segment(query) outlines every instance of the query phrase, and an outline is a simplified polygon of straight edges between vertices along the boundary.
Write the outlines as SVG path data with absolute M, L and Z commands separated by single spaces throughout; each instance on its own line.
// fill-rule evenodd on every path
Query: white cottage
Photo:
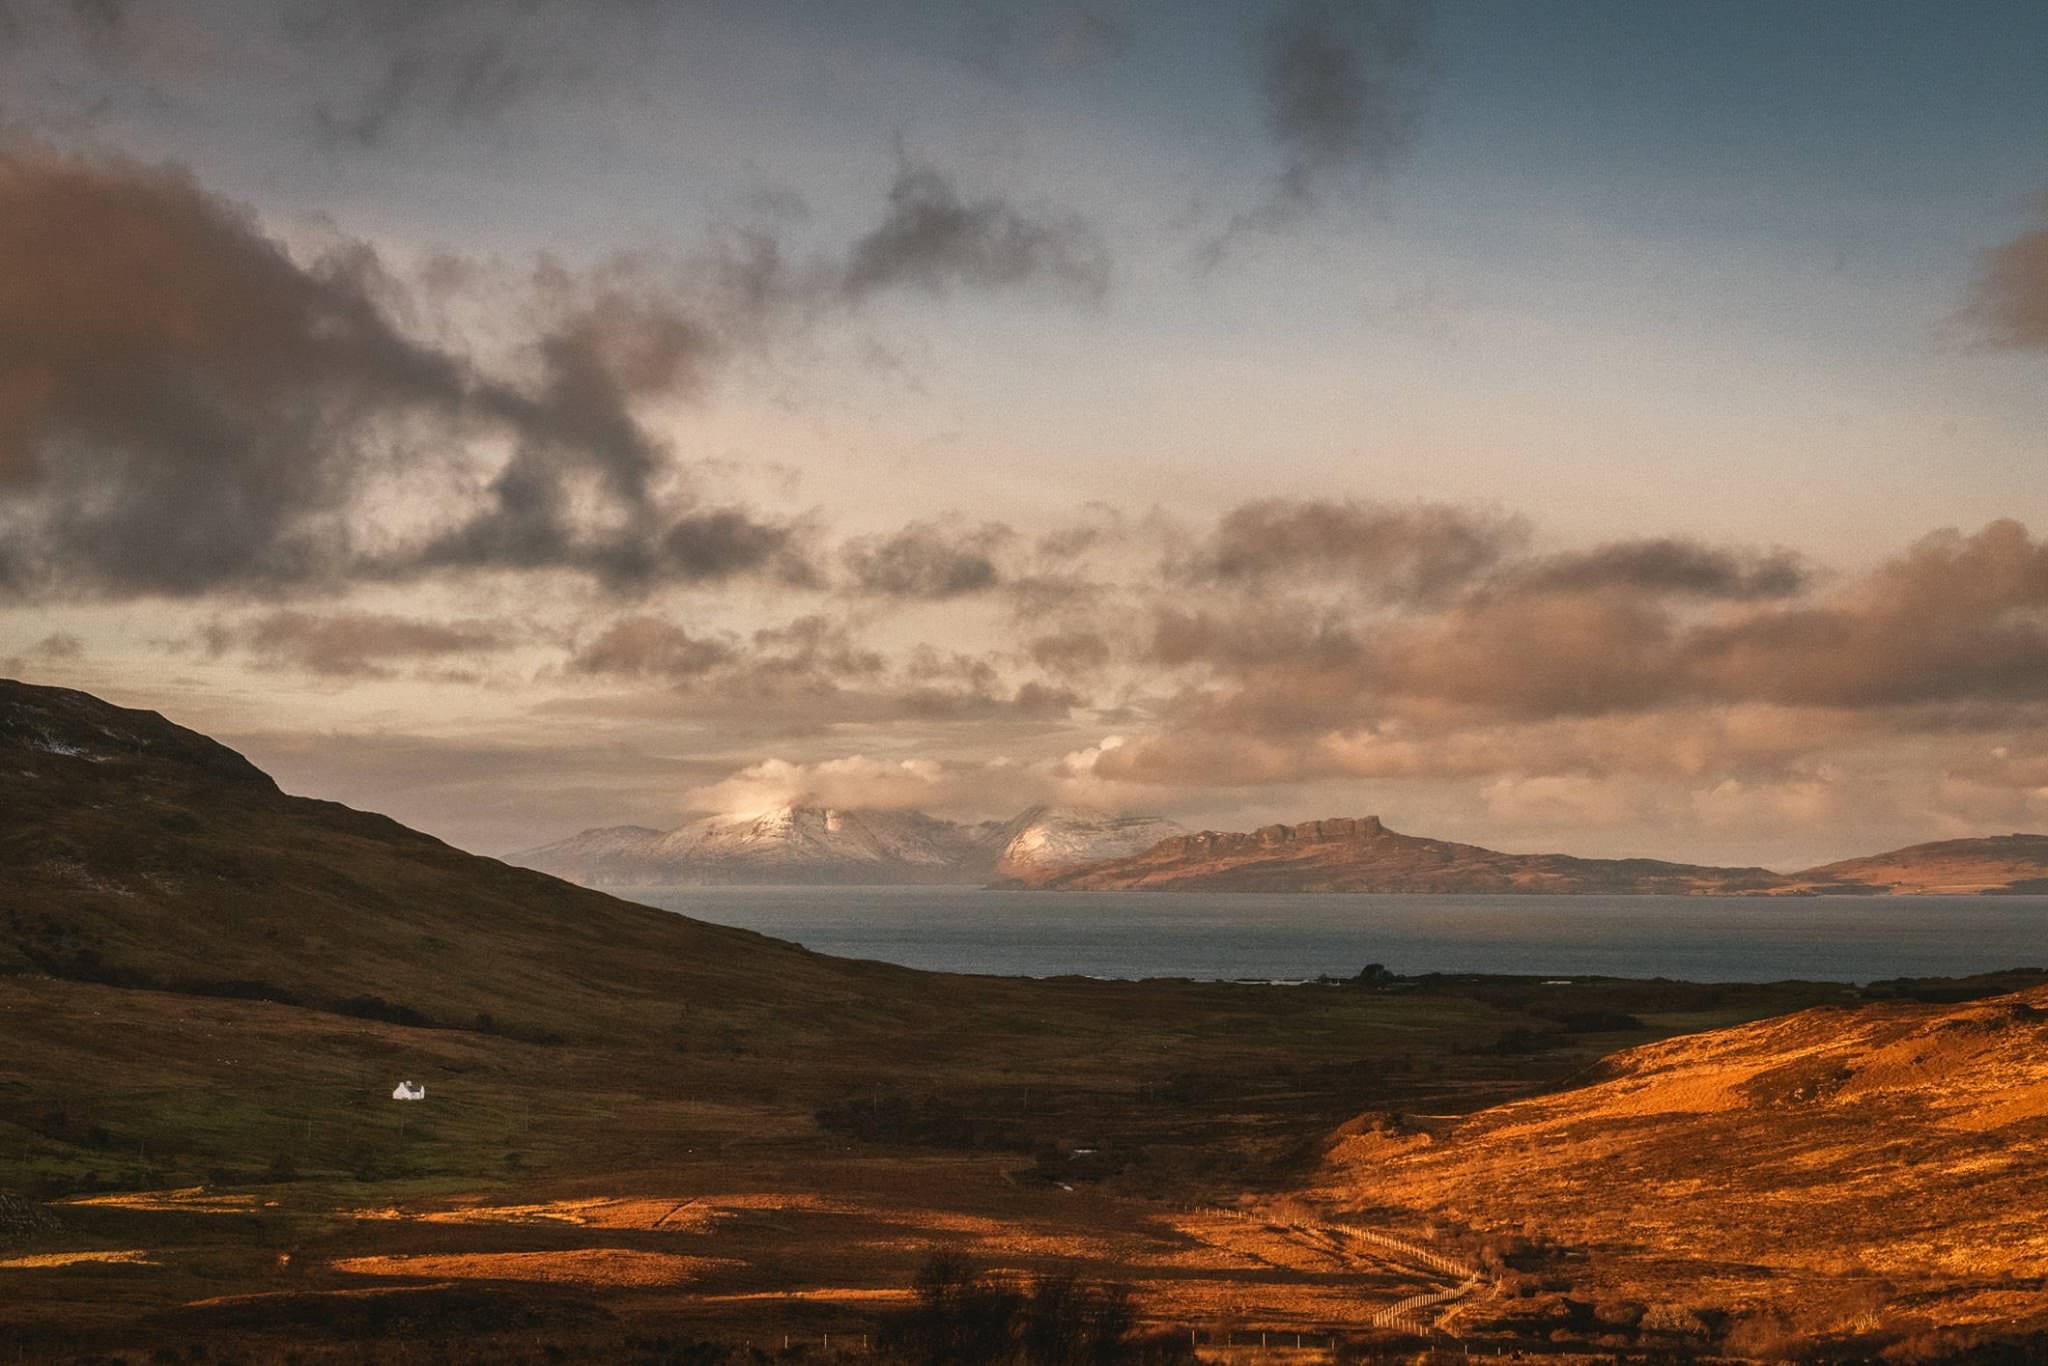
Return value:
M 423 1101 L 426 1097 L 425 1085 L 406 1080 L 400 1082 L 392 1093 L 392 1099 L 402 1101 Z

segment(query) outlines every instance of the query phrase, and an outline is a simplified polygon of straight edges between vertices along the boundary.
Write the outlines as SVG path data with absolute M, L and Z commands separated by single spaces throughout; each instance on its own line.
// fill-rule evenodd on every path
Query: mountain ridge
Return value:
M 1964 894 L 2048 892 L 2048 836 L 2019 834 L 1936 842 L 1786 873 L 1760 867 L 1719 867 L 1645 858 L 1595 859 L 1559 853 L 1519 854 L 1392 831 L 1376 815 L 1269 825 L 1250 832 L 1203 831 L 1170 838 L 1130 857 L 1088 864 L 1041 876 L 1014 878 L 1011 885 L 1048 890 L 1172 890 L 1176 891 L 1683 895 Z
M 122 708 L 85 693 L 0 679 L 0 766 L 9 816 L 0 826 L 0 974 L 29 973 L 69 982 L 275 1002 L 409 1023 L 467 1027 L 480 1018 L 530 1037 L 576 1036 L 603 1020 L 659 1018 L 678 999 L 714 1000 L 736 1020 L 766 1019 L 781 1002 L 895 990 L 905 971 L 830 959 L 767 937 L 634 904 L 458 849 L 389 818 L 333 802 L 289 795 L 240 753 L 151 711 Z
M 624 887 L 786 883 L 836 885 L 925 884 L 975 886 L 995 880 L 1044 877 L 1076 864 L 1138 852 L 1183 827 L 1159 818 L 1034 805 L 1005 820 L 963 824 L 917 812 L 792 803 L 763 812 L 705 817 L 664 833 L 640 826 L 596 827 L 555 842 L 506 855 L 506 861 L 589 886 Z

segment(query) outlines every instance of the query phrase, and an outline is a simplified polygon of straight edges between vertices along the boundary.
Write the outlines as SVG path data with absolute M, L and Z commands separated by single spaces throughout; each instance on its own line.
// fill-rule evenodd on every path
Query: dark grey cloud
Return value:
M 274 585 L 311 581 L 336 572 L 351 554 L 344 514 L 360 470 L 379 462 L 416 422 L 458 430 L 479 418 L 488 401 L 462 361 L 402 337 L 375 300 L 375 258 L 342 251 L 303 267 L 257 229 L 247 213 L 208 194 L 180 172 L 117 160 L 86 160 L 19 145 L 0 155 L 0 538 L 15 563 L 16 586 L 54 583 L 117 595 L 141 592 L 196 593 L 227 585 Z
M 724 631 L 694 631 L 657 616 L 637 615 L 615 621 L 573 653 L 569 671 L 633 686 L 622 705 L 639 708 L 643 685 L 657 684 L 669 704 L 706 723 L 783 736 L 823 733 L 836 726 L 912 721 L 940 724 L 999 721 L 1037 724 L 1062 719 L 1085 700 L 1069 687 L 1042 679 L 1011 680 L 994 658 L 920 644 L 893 660 L 859 640 L 849 623 L 815 614 L 745 635 Z
M 647 399 L 700 397 L 735 361 L 851 300 L 888 288 L 1018 284 L 1043 277 L 1068 286 L 1088 275 L 1065 234 L 989 200 L 962 206 L 928 170 L 899 185 L 886 222 L 845 257 L 794 269 L 765 231 L 727 232 L 695 254 L 638 253 L 577 271 L 546 261 L 524 278 L 445 258 L 403 279 L 364 244 L 344 241 L 303 262 L 266 234 L 249 211 L 209 193 L 180 170 L 19 145 L 0 155 L 0 590 L 17 596 L 266 593 L 459 572 L 576 572 L 622 594 L 750 576 L 798 587 L 822 587 L 818 526 L 713 497 L 637 411 Z M 903 597 L 959 595 L 994 584 L 991 534 L 918 527 L 856 547 L 849 561 L 863 590 Z M 494 368 L 418 325 L 465 290 L 524 303 L 525 340 Z M 395 542 L 362 513 L 368 495 L 401 475 L 441 514 L 432 529 Z M 472 453 L 485 445 L 510 451 L 478 488 Z
M 1529 530 L 1521 519 L 1480 509 L 1438 504 L 1392 504 L 1355 500 L 1270 500 L 1242 504 L 1222 517 L 1211 532 L 1177 554 L 1169 564 L 1169 575 L 1183 582 L 1254 586 L 1312 581 L 1352 585 L 1369 597 L 1383 602 L 1435 601 L 1466 587 L 1525 545 Z
M 573 651 L 569 664 L 573 673 L 632 681 L 654 681 L 700 692 L 761 700 L 794 694 L 826 694 L 879 679 L 890 669 L 885 656 L 860 644 L 847 623 L 813 613 L 779 626 L 761 628 L 745 635 L 725 630 L 693 630 L 660 616 L 637 614 L 617 619 Z
M 84 643 L 76 636 L 66 632 L 58 631 L 44 636 L 30 644 L 18 654 L 0 657 L 0 675 L 18 676 L 29 671 L 31 665 L 49 662 L 61 662 L 81 659 L 85 653 Z
M 676 465 L 675 453 L 638 418 L 634 404 L 652 396 L 700 397 L 738 351 L 758 344 L 779 315 L 801 308 L 772 238 L 741 232 L 688 260 L 649 254 L 623 256 L 580 274 L 544 260 L 529 284 L 538 301 L 527 356 L 539 378 L 527 389 L 498 399 L 521 439 L 512 457 L 491 482 L 481 509 L 387 569 L 396 575 L 446 569 L 578 569 L 618 591 L 641 591 L 662 583 L 705 583 L 758 573 L 797 586 L 818 581 L 809 559 L 812 530 L 806 523 L 767 519 L 736 505 L 679 509 L 657 486 Z M 572 510 L 587 482 L 594 480 L 611 514 L 603 531 L 578 525 Z M 460 278 L 461 262 L 441 271 Z
M 1546 557 L 1512 571 L 1511 582 L 1518 588 L 1551 591 L 1592 591 L 1611 588 L 1706 598 L 1745 600 L 1794 597 L 1809 587 L 1810 572 L 1801 557 L 1791 551 L 1743 552 L 1675 536 L 1613 541 L 1588 550 Z
M 733 641 L 716 636 L 694 635 L 674 623 L 653 617 L 635 616 L 615 622 L 572 656 L 571 667 L 575 672 L 633 678 L 659 678 L 671 681 L 699 677 L 732 660 L 738 651 Z
M 1006 526 L 989 522 L 975 528 L 952 528 L 933 523 L 915 523 L 892 535 L 855 540 L 844 549 L 843 558 L 856 591 L 891 598 L 936 600 L 983 592 L 997 587 L 1002 575 L 995 558 L 1015 537 Z
M 1100 297 L 1109 288 L 1110 256 L 1099 235 L 1084 218 L 1058 209 L 1029 210 L 998 194 L 965 199 L 950 177 L 935 168 L 906 161 L 899 165 L 883 221 L 850 246 L 840 284 L 846 296 L 856 299 L 887 289 L 913 289 L 940 294 L 959 285 L 984 289 L 1042 286 L 1085 299 Z
M 1222 611 L 1165 604 L 1155 609 L 1143 654 L 1148 662 L 1170 668 L 1201 665 L 1240 675 L 1279 669 L 1295 671 L 1357 665 L 1364 657 L 1359 632 L 1338 613 L 1289 603 L 1284 611 L 1255 606 Z
M 2006 243 L 1982 253 L 1963 320 L 1977 339 L 1994 348 L 2048 350 L 2048 225 L 2023 234 Z M 2048 219 L 2048 195 L 2043 196 L 2043 216 Z
M 1311 204 L 1331 185 L 1376 174 L 1406 149 L 1417 132 L 1428 82 L 1426 62 L 1430 7 L 1421 0 L 1298 0 L 1266 28 L 1259 38 L 1259 83 L 1268 129 L 1287 158 L 1279 182 L 1282 197 Z
M 784 582 L 812 582 L 805 525 L 764 519 L 737 505 L 701 506 L 656 489 L 675 457 L 634 415 L 633 402 L 652 393 L 697 394 L 730 354 L 745 323 L 693 311 L 670 280 L 616 267 L 571 286 L 557 267 L 538 278 L 530 382 L 486 376 L 471 359 L 402 331 L 388 302 L 405 291 L 368 247 L 347 243 L 304 265 L 262 232 L 249 212 L 209 194 L 178 170 L 17 147 L 0 161 L 0 584 L 19 592 L 192 595 L 221 590 L 273 592 L 358 578 L 403 579 L 445 569 L 577 570 L 622 590 L 764 573 Z M 359 545 L 353 514 L 365 487 L 397 469 L 460 480 L 458 462 L 473 440 L 509 438 L 514 452 L 481 500 L 428 542 L 405 549 Z M 726 263 L 717 283 L 742 306 L 760 305 L 763 286 L 744 263 Z M 578 524 L 571 505 L 593 492 L 607 514 L 596 528 Z
M 860 644 L 847 624 L 819 614 L 808 614 L 782 626 L 757 629 L 750 637 L 756 658 L 765 673 L 812 683 L 827 681 L 878 677 L 888 666 L 882 654 Z
M 310 108 L 315 131 L 330 147 L 376 148 L 411 134 L 496 131 L 520 107 L 545 100 L 603 99 L 635 86 L 640 77 L 635 55 L 651 46 L 657 24 L 680 7 L 647 0 L 319 0 L 293 0 L 276 14 L 283 35 L 324 78 Z
M 1077 628 L 1044 634 L 1033 638 L 1026 647 L 1029 658 L 1040 668 L 1058 677 L 1083 677 L 1098 673 L 1109 665 L 1114 655 L 1110 642 L 1103 633 L 1091 629 Z
M 1686 634 L 1677 652 L 1680 679 L 1710 696 L 1850 707 L 1894 707 L 1914 704 L 2048 700 L 2048 548 L 2018 522 L 2002 519 L 1968 535 L 1952 530 L 1930 534 L 1868 576 L 1827 600 L 1701 627 Z
M 334 678 L 379 678 L 392 676 L 396 664 L 493 654 L 511 647 L 516 637 L 507 623 L 472 619 L 439 621 L 360 611 L 321 613 L 281 610 L 233 623 L 214 622 L 206 633 L 207 649 L 217 655 L 234 648 L 246 652 L 259 667 L 291 669 Z
M 1537 594 L 1476 590 L 1444 601 L 1412 603 L 1390 617 L 1273 593 L 1227 608 L 1160 607 L 1142 656 L 1160 669 L 1195 670 L 1204 681 L 1185 697 L 1182 710 L 1208 728 L 1268 736 L 1344 729 L 1395 717 L 1464 716 L 1521 722 L 1743 704 L 1858 711 L 2048 703 L 2048 550 L 2019 524 L 2003 520 L 1967 535 L 1949 530 L 1926 537 L 1870 574 L 1823 592 L 1789 590 L 1762 559 L 1730 575 L 1674 574 L 1661 558 L 1652 574 L 1632 556 L 1586 559 L 1602 571 L 1591 580 Z M 1725 609 L 1702 617 L 1687 598 L 1719 596 Z
M 1204 269 L 1218 264 L 1246 233 L 1284 229 L 1333 197 L 1357 197 L 1406 153 L 1417 136 L 1433 78 L 1430 44 L 1433 15 L 1431 0 L 1292 0 L 1252 35 L 1251 54 L 1265 127 L 1282 161 L 1262 202 L 1236 215 L 1223 231 L 1204 245 L 1197 259 Z

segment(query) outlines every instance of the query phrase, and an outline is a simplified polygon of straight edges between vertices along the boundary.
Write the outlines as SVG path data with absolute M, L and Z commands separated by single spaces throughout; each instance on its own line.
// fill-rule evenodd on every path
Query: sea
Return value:
M 1742 897 L 1021 892 L 951 887 L 758 887 L 635 888 L 620 895 L 684 915 L 791 940 L 821 953 L 945 972 L 1035 977 L 1166 978 L 1292 982 L 1353 975 L 1372 962 L 1404 975 L 1430 972 L 1608 976 L 1733 982 L 1811 980 L 1861 983 L 1904 976 L 1953 976 L 2048 964 L 2048 897 Z

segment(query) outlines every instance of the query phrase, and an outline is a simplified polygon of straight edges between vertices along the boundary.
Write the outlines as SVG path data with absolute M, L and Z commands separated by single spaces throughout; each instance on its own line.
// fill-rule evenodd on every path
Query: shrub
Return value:
M 1140 1336 L 1130 1291 L 1122 1285 L 1087 1281 L 1067 1272 L 1042 1275 L 1023 1288 L 988 1276 L 962 1254 L 938 1250 L 926 1260 L 913 1281 L 917 1305 L 883 1320 L 877 1343 L 885 1360 L 921 1363 L 1008 1363 L 1012 1366 L 1175 1366 L 1195 1359 L 1183 1333 L 1166 1331 Z

